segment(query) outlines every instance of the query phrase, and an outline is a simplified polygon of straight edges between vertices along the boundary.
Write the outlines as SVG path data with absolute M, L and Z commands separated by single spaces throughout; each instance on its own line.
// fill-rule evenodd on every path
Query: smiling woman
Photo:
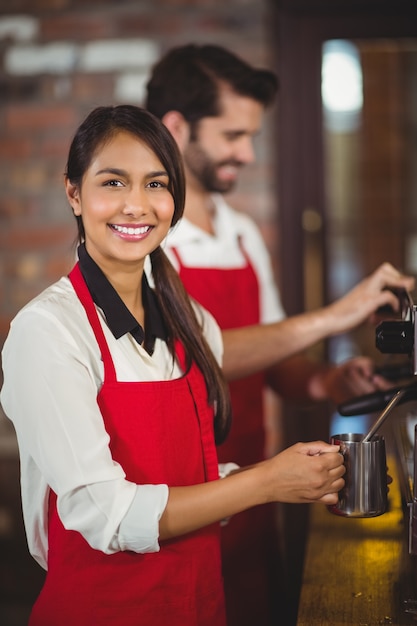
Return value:
M 206 318 L 207 334 L 204 338 L 199 321 L 175 273 L 159 247 L 168 230 L 181 216 L 184 203 L 184 181 L 181 160 L 171 134 L 150 114 L 135 107 L 98 107 L 80 126 L 70 148 L 65 179 L 66 193 L 79 225 L 79 262 L 71 273 L 30 303 L 15 319 L 4 352 L 5 383 L 1 401 L 17 428 L 22 464 L 22 498 L 30 550 L 35 559 L 48 570 L 46 582 L 32 612 L 30 624 L 113 624 L 115 615 L 125 624 L 137 624 L 138 609 L 143 624 L 162 623 L 166 618 L 155 617 L 161 586 L 165 599 L 170 597 L 168 581 L 187 563 L 187 554 L 197 549 L 212 563 L 203 593 L 218 597 L 209 610 L 210 622 L 222 624 L 222 597 L 217 528 L 201 529 L 181 545 L 179 563 L 169 545 L 160 554 L 158 541 L 164 538 L 158 523 L 167 506 L 168 486 L 189 485 L 219 478 L 215 452 L 215 435 L 220 442 L 226 434 L 229 417 L 228 396 L 217 361 L 207 345 L 207 336 L 220 359 L 220 333 L 212 320 Z M 144 260 L 151 255 L 155 291 L 149 288 L 144 272 Z M 188 602 L 177 613 L 178 624 L 190 623 Z M 25 368 L 17 369 L 14 354 L 25 352 Z M 117 582 L 116 573 L 122 565 L 130 582 Z M 30 385 L 26 386 L 20 375 L 33 368 Z M 125 595 L 132 598 L 133 605 L 121 612 Z M 18 399 L 12 390 L 23 385 L 24 391 Z M 26 448 L 26 436 L 34 437 L 35 445 Z M 91 589 L 100 588 L 103 594 L 98 601 Z M 186 445 L 189 460 L 182 459 L 182 444 Z M 64 590 L 58 581 L 64 573 L 67 582 Z M 172 398 L 183 398 L 176 406 Z M 28 409 L 33 401 L 36 411 Z
M 220 366 L 223 350 L 222 335 L 214 319 L 188 296 L 179 277 L 160 246 L 170 227 L 178 222 L 184 210 L 185 187 L 182 163 L 173 136 L 153 115 L 134 106 L 97 107 L 80 126 L 71 144 L 65 178 L 66 193 L 77 221 L 79 234 L 78 262 L 71 272 L 31 301 L 14 319 L 3 351 L 4 384 L 1 395 L 4 410 L 15 426 L 20 450 L 22 502 L 30 554 L 47 570 L 45 583 L 32 610 L 29 626 L 88 626 L 92 624 L 134 626 L 226 626 L 219 537 L 220 520 L 257 505 L 279 500 L 298 502 L 316 500 L 333 504 L 342 485 L 344 469 L 338 447 L 321 442 L 295 445 L 271 459 L 239 471 L 235 463 L 219 469 L 216 446 L 227 438 L 230 422 L 229 396 Z M 148 258 L 154 287 L 150 288 L 144 264 Z

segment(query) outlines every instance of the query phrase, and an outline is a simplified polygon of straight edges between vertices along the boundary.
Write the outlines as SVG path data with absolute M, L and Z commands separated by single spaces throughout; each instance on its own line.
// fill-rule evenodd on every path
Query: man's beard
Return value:
M 207 154 L 200 146 L 197 141 L 193 141 L 188 145 L 183 154 L 184 163 L 188 169 L 199 183 L 203 186 L 206 191 L 212 193 L 226 193 L 232 191 L 236 184 L 236 180 L 223 180 L 218 178 L 217 169 L 224 166 L 242 167 L 242 163 L 234 160 L 230 160 L 219 162 L 215 162 L 209 158 Z

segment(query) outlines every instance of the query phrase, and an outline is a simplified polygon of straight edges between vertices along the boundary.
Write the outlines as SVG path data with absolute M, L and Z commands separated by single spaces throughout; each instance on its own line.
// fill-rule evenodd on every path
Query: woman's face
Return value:
M 169 179 L 168 174 L 154 152 L 144 143 L 133 135 L 125 131 L 120 131 L 96 152 L 82 180 L 81 187 L 76 187 L 66 180 L 66 193 L 76 216 L 81 216 L 85 231 L 86 248 L 96 263 L 104 269 L 122 263 L 143 264 L 144 258 L 160 244 L 167 234 L 170 227 L 174 211 L 174 200 L 168 188 Z

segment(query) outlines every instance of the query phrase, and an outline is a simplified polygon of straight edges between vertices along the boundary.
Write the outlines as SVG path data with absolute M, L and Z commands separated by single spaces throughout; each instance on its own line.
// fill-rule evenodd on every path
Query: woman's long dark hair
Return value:
M 185 180 L 181 156 L 174 139 L 164 125 L 148 111 L 132 105 L 121 105 L 117 106 L 99 107 L 91 112 L 77 130 L 70 148 L 66 170 L 66 177 L 72 184 L 81 188 L 83 177 L 98 149 L 121 131 L 129 132 L 143 142 L 153 151 L 165 168 L 169 177 L 169 188 L 174 200 L 174 213 L 171 226 L 175 225 L 183 214 L 185 198 Z M 175 343 L 178 339 L 185 348 L 187 369 L 195 362 L 203 374 L 207 386 L 208 401 L 214 408 L 215 415 L 214 422 L 216 444 L 224 441 L 230 429 L 231 413 L 228 389 L 221 370 L 213 354 L 206 341 L 189 297 L 180 278 L 160 246 L 150 254 L 156 295 L 169 332 L 168 345 L 171 355 L 175 358 Z M 80 242 L 85 241 L 85 232 L 81 216 L 76 216 L 78 228 L 78 237 Z

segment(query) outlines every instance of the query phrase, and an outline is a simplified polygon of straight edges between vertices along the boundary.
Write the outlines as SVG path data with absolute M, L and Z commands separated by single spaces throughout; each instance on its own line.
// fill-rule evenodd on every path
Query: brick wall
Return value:
M 10 0 L 0 5 L 0 301 L 0 348 L 6 336 L 10 319 L 29 299 L 68 270 L 74 258 L 75 224 L 63 192 L 63 173 L 69 143 L 77 124 L 96 105 L 126 102 L 141 104 L 149 68 L 167 48 L 192 41 L 217 43 L 227 46 L 256 65 L 271 67 L 272 54 L 269 37 L 267 0 L 97 0 Z M 273 150 L 270 128 L 275 120 L 273 109 L 267 116 L 264 131 L 257 141 L 258 163 L 249 169 L 232 197 L 236 207 L 248 211 L 258 222 L 272 251 L 276 244 L 276 233 L 274 228 L 275 204 L 272 158 Z

